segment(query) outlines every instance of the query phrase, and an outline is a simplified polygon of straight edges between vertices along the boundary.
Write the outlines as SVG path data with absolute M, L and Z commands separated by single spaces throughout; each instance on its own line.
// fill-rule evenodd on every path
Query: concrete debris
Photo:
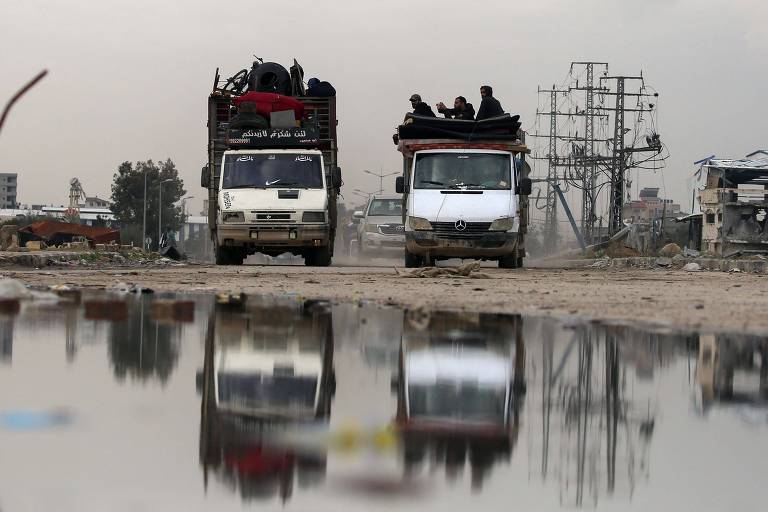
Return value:
M 155 292 L 150 288 L 146 288 L 136 284 L 131 284 L 123 282 L 118 282 L 107 288 L 107 290 L 120 293 L 125 293 L 148 294 Z
M 735 267 L 728 270 L 729 273 L 742 273 L 742 270 L 738 268 Z
M 681 254 L 682 250 L 678 244 L 674 243 L 670 243 L 662 247 L 657 253 L 662 256 L 671 256 Z
M 611 264 L 611 259 L 611 258 L 607 257 L 607 256 L 597 260 L 587 267 L 594 268 L 603 269 L 608 268 Z
M 697 250 L 691 249 L 687 247 L 686 246 L 683 250 L 683 254 L 685 257 L 696 258 L 700 257 L 701 256 L 701 252 Z
M 438 277 L 461 278 L 490 279 L 489 275 L 477 272 L 480 267 L 480 262 L 476 261 L 472 261 L 461 265 L 456 268 L 436 267 L 429 267 L 416 269 L 405 275 L 405 277 L 422 278 L 434 278 Z
M 676 254 L 671 258 L 673 263 L 673 264 L 680 265 L 684 265 L 686 258 L 681 254 Z
M 694 262 L 691 262 L 686 264 L 683 268 L 684 271 L 693 272 L 697 272 L 702 270 L 700 265 L 699 264 Z
M 667 257 L 660 257 L 655 260 L 655 265 L 657 266 L 664 267 L 668 267 L 672 266 L 672 259 Z

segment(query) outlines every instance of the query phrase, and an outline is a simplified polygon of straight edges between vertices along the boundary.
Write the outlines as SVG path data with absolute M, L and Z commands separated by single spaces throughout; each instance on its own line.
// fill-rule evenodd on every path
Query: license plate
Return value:
M 270 241 L 289 240 L 289 231 L 264 231 L 257 231 L 251 232 L 251 238 L 257 238 L 260 240 Z

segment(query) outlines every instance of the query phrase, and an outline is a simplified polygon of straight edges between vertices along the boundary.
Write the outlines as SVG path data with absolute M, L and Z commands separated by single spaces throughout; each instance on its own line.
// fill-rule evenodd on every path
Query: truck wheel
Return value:
M 329 245 L 321 248 L 311 250 L 307 252 L 304 258 L 306 267 L 307 266 L 328 267 L 331 263 L 331 257 Z
M 411 253 L 405 248 L 405 268 L 419 268 L 422 263 L 421 257 L 415 254 Z
M 228 248 L 216 245 L 215 250 L 215 261 L 216 265 L 229 265 L 231 260 L 231 256 L 230 251 Z
M 513 269 L 518 268 L 518 262 L 523 258 L 518 258 L 517 253 L 510 254 L 512 255 L 504 256 L 499 258 L 498 263 L 499 268 L 508 269 Z

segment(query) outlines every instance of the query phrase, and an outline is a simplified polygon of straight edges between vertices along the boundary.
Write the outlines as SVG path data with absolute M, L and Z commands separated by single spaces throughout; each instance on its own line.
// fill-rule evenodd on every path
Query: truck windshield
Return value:
M 260 153 L 256 154 L 240 154 L 224 155 L 222 189 L 243 188 L 323 188 L 321 159 L 319 155 L 295 154 L 273 154 Z
M 510 155 L 506 154 L 474 153 L 427 153 L 417 155 L 415 164 L 414 179 L 414 189 L 425 189 L 472 188 L 478 189 L 511 190 L 511 170 Z
M 409 389 L 409 402 L 410 416 L 416 418 L 435 418 L 467 421 L 472 422 L 488 422 L 501 423 L 504 418 L 506 394 L 504 387 L 479 387 L 476 383 L 464 382 L 459 383 L 438 381 L 437 384 L 410 384 Z
M 402 200 L 398 199 L 374 199 L 371 203 L 368 212 L 368 216 L 402 216 Z
M 220 402 L 235 406 L 258 409 L 313 408 L 315 401 L 317 382 L 317 378 L 308 376 L 273 376 L 254 373 L 218 373 L 218 393 Z

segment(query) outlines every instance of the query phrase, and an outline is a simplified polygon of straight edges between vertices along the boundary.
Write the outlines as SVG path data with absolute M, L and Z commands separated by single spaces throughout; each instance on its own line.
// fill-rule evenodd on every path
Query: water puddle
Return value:
M 756 510 L 763 499 L 759 476 L 768 473 L 768 339 L 737 335 L 647 332 L 633 328 L 526 316 L 410 311 L 373 305 L 333 304 L 296 298 L 112 294 L 90 295 L 69 292 L 62 301 L 40 300 L 0 304 L 0 510 L 241 510 L 245 505 L 267 510 L 502 510 L 608 509 L 613 510 Z

